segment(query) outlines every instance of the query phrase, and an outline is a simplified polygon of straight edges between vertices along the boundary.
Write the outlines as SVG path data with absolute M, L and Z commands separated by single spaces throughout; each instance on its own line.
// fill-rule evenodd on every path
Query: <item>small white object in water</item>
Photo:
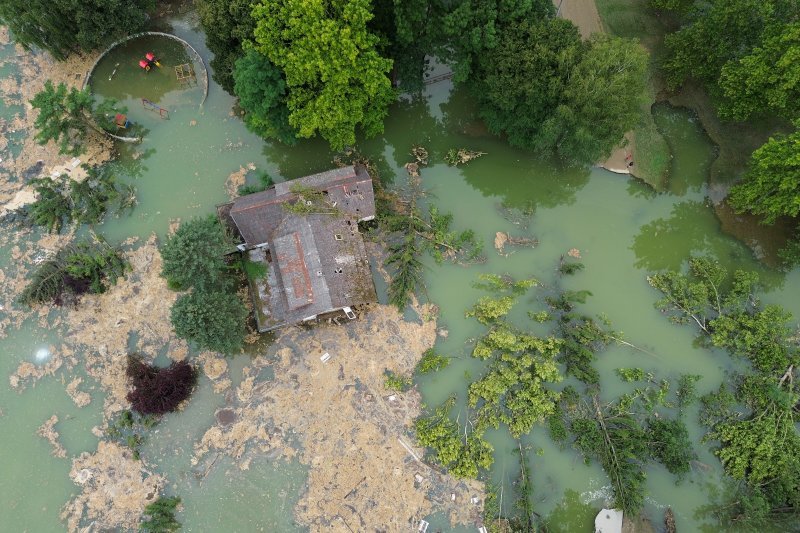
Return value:
M 595 518 L 595 533 L 621 533 L 623 521 L 623 511 L 616 509 L 602 509 Z
M 37 362 L 41 362 L 45 361 L 50 358 L 51 354 L 48 348 L 41 348 L 35 353 L 35 358 Z

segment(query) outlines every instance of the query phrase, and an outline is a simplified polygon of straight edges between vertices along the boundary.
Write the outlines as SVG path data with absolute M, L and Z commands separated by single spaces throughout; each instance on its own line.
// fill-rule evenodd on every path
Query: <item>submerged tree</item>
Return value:
M 800 354 L 794 329 L 788 325 L 792 315 L 777 305 L 761 306 L 754 293 L 759 279 L 753 272 L 737 271 L 731 276 L 717 263 L 709 259 L 691 258 L 688 274 L 668 272 L 650 276 L 649 283 L 663 293 L 665 297 L 656 304 L 676 322 L 694 324 L 711 345 L 728 350 L 731 355 L 747 357 L 753 368 L 730 381 L 732 386 L 723 383 L 719 390 L 702 398 L 701 422 L 710 429 L 705 438 L 720 443 L 715 452 L 730 477 L 747 485 L 736 490 L 738 500 L 705 510 L 725 522 L 741 520 L 750 524 L 779 523 L 796 518 L 800 512 L 800 434 L 797 430 L 799 395 L 794 386 L 800 364 Z M 753 517 L 736 518 L 748 513 L 752 506 Z
M 379 222 L 382 229 L 390 235 L 386 264 L 393 267 L 395 271 L 388 289 L 389 302 L 402 311 L 411 300 L 411 296 L 422 283 L 422 271 L 424 266 L 419 257 L 424 253 L 429 253 L 437 264 L 447 261 L 469 263 L 481 260 L 482 244 L 472 229 L 459 232 L 451 230 L 452 218 L 451 213 L 441 213 L 435 205 L 429 205 L 427 216 L 417 208 L 416 202 L 420 193 L 415 186 L 408 203 L 399 212 L 388 209 L 379 215 Z
M 139 531 L 150 533 L 170 533 L 179 530 L 181 525 L 175 518 L 174 513 L 181 501 L 180 497 L 162 497 L 152 503 L 146 506 L 143 513 L 143 519 L 139 525 Z
M 92 242 L 82 241 L 63 248 L 56 253 L 54 257 L 43 262 L 32 275 L 31 280 L 18 298 L 19 303 L 29 306 L 51 302 L 58 305 L 76 302 L 81 295 L 87 293 L 103 293 L 120 278 L 130 268 L 120 252 L 101 241 Z
M 135 202 L 135 188 L 132 192 L 129 187 L 118 185 L 115 177 L 107 166 L 101 167 L 89 167 L 84 165 L 87 175 L 83 180 L 77 181 L 64 174 L 55 178 L 48 177 L 36 178 L 30 182 L 36 194 L 36 200 L 24 208 L 27 220 L 34 225 L 44 226 L 50 232 L 60 232 L 64 225 L 74 222 L 80 224 L 93 224 L 101 222 L 107 213 L 111 203 L 117 202 L 120 211 Z
M 452 421 L 449 414 L 455 403 L 455 398 L 451 397 L 444 404 L 437 408 L 430 415 L 419 417 L 415 422 L 415 430 L 419 444 L 431 448 L 434 452 L 434 459 L 456 477 L 476 478 L 480 468 L 488 469 L 493 462 L 493 447 L 482 438 L 482 431 L 476 429 L 472 433 L 462 432 L 457 422 Z
M 89 89 L 79 90 L 73 87 L 68 90 L 66 84 L 60 83 L 56 88 L 51 81 L 47 80 L 43 90 L 36 94 L 30 103 L 39 113 L 34 123 L 37 130 L 36 139 L 38 143 L 43 145 L 52 140 L 59 144 L 61 154 L 79 155 L 84 151 L 84 147 L 89 130 L 103 132 L 98 124 L 109 127 L 113 124 L 107 116 L 115 112 L 124 112 L 114 99 L 105 100 L 95 110 L 95 101 Z
M 372 18 L 370 0 L 347 0 L 336 2 L 329 0 L 317 0 L 306 2 L 278 1 L 260 2 L 253 7 L 253 16 L 256 20 L 255 47 L 284 73 L 288 90 L 289 124 L 296 129 L 299 137 L 311 137 L 319 133 L 336 150 L 355 143 L 357 127 L 369 137 L 383 132 L 383 121 L 395 96 L 388 75 L 393 63 L 377 54 L 378 37 L 368 30 L 367 24 Z
M 127 400 L 131 403 L 133 410 L 143 415 L 162 415 L 176 410 L 180 404 L 190 396 L 196 384 L 197 378 L 197 370 L 185 360 L 173 362 L 169 367 L 161 368 L 144 363 L 138 356 L 129 355 L 126 374 L 130 381 L 133 388 L 127 395 Z
M 33 98 L 30 103 L 39 113 L 34 124 L 37 130 L 36 141 L 43 145 L 52 140 L 59 144 L 61 153 L 65 154 L 78 155 L 83 152 L 87 131 L 91 124 L 91 112 L 93 104 L 93 98 L 89 90 L 79 90 L 73 87 L 68 91 L 66 85 L 61 82 L 56 88 L 49 79 L 45 84 L 44 89 Z

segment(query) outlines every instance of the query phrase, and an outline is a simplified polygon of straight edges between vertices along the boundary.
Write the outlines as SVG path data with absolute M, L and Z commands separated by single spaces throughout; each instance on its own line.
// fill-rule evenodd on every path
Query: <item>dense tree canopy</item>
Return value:
M 800 129 L 788 135 L 774 137 L 752 154 L 748 170 L 745 174 L 742 182 L 732 188 L 729 198 L 730 204 L 740 212 L 747 211 L 764 216 L 764 222 L 771 223 L 781 216 L 797 216 L 800 212 Z M 800 128 L 800 122 L 795 123 Z
M 253 0 L 200 0 L 197 5 L 201 23 L 206 36 L 206 43 L 209 49 L 215 54 L 210 63 L 213 78 L 229 93 L 234 94 L 234 72 L 236 61 L 244 55 L 242 46 L 245 41 L 252 39 L 255 26 L 255 22 L 251 15 Z
M 198 289 L 181 295 L 171 309 L 171 319 L 176 335 L 195 343 L 202 349 L 211 350 L 227 354 L 234 354 L 241 350 L 245 333 L 245 321 L 248 312 L 237 293 L 217 291 L 204 292 Z
M 57 60 L 64 60 L 71 52 L 94 50 L 115 39 L 141 28 L 147 17 L 147 11 L 155 6 L 155 0 L 3 0 L 0 4 L 0 21 L 11 29 L 17 42 L 27 47 L 35 46 L 48 50 Z
M 676 87 L 691 77 L 703 82 L 713 95 L 721 100 L 721 113 L 730 118 L 743 119 L 754 113 L 768 111 L 784 114 L 791 118 L 798 105 L 791 99 L 797 95 L 797 61 L 798 53 L 797 32 L 794 23 L 800 21 L 800 11 L 795 0 L 715 0 L 708 3 L 696 3 L 686 16 L 685 24 L 679 31 L 667 36 L 665 42 L 670 54 L 664 65 L 670 84 Z
M 476 91 L 481 103 L 481 114 L 492 134 L 507 134 L 510 143 L 516 146 L 538 147 L 547 144 L 541 137 L 541 126 L 558 105 L 569 75 L 581 58 L 584 48 L 576 27 L 568 21 L 561 19 L 551 19 L 545 22 L 527 20 L 510 24 L 498 39 L 497 45 L 492 52 L 479 57 L 476 76 Z
M 372 18 L 370 0 L 311 0 L 304 2 L 281 0 L 260 3 L 254 6 L 253 15 L 256 21 L 255 39 L 256 49 L 284 72 L 288 91 L 289 124 L 297 129 L 299 137 L 310 137 L 318 133 L 336 150 L 355 143 L 357 127 L 369 137 L 383 132 L 383 120 L 395 95 L 387 75 L 392 67 L 392 62 L 380 56 L 376 50 L 379 38 L 368 30 L 367 24 Z
M 527 21 L 536 21 L 551 18 L 555 13 L 555 8 L 550 0 L 462 0 L 443 19 L 445 34 L 447 38 L 447 45 L 442 51 L 446 59 L 454 62 L 454 79 L 458 82 L 463 82 L 473 77 L 473 67 L 488 51 L 496 47 L 510 25 L 516 22 Z
M 724 115 L 737 119 L 746 119 L 753 115 L 770 112 L 790 118 L 800 117 L 800 22 L 781 26 L 774 26 L 768 29 L 761 45 L 753 49 L 751 53 L 737 60 L 726 63 L 722 69 L 719 84 L 725 98 L 720 109 Z
M 624 134 L 635 126 L 639 119 L 642 99 L 644 95 L 647 58 L 646 53 L 635 41 L 595 34 L 584 56 L 571 72 L 558 108 L 542 128 L 552 144 L 553 150 L 564 160 L 586 164 L 590 164 L 608 156 L 614 147 L 620 143 Z
M 174 234 L 170 235 L 161 248 L 161 254 L 163 262 L 162 274 L 168 281 L 171 287 L 181 290 L 196 287 L 203 289 L 216 286 L 222 282 L 227 268 L 223 256 L 230 251 L 231 245 L 218 219 L 212 215 L 204 217 L 197 217 L 182 223 Z
M 239 98 L 239 104 L 246 113 L 244 120 L 249 129 L 264 138 L 275 139 L 287 144 L 294 144 L 297 139 L 296 131 L 289 124 L 289 110 L 287 106 L 287 86 L 281 71 L 276 67 L 265 56 L 253 49 L 249 49 L 244 56 L 237 60 L 233 76 L 235 92 Z
M 592 163 L 607 155 L 639 120 L 646 68 L 646 54 L 635 42 L 597 34 L 588 42 L 582 42 L 575 26 L 570 21 L 551 19 L 543 22 L 531 21 L 510 23 L 497 38 L 495 46 L 476 61 L 474 90 L 481 103 L 481 114 L 494 134 L 506 134 L 511 144 L 545 153 L 554 153 L 571 162 Z

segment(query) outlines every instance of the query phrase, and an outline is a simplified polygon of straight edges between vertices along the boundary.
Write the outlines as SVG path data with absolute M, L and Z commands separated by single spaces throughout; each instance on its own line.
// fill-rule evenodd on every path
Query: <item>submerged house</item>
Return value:
M 264 332 L 281 327 L 315 319 L 321 315 L 343 310 L 349 318 L 355 318 L 350 306 L 377 301 L 374 283 L 362 236 L 357 223 L 375 218 L 375 207 L 372 179 L 364 166 L 349 166 L 277 184 L 263 191 L 238 198 L 230 203 L 219 206 L 219 215 L 241 238 L 240 250 L 247 254 L 250 261 L 267 265 L 266 275 L 249 281 L 259 331 Z

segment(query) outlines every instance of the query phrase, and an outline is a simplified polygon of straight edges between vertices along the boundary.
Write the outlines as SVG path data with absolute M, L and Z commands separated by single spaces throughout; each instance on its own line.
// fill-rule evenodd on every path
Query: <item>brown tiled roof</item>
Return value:
M 372 179 L 363 167 L 346 167 L 275 185 L 266 191 L 237 199 L 229 212 L 246 242 L 252 246 L 268 242 L 268 253 L 261 249 L 249 252 L 251 259 L 271 263 L 266 278 L 251 284 L 260 332 L 265 331 L 348 306 L 377 301 L 375 290 L 363 240 L 358 230 L 358 221 L 375 215 Z M 337 214 L 294 214 L 283 209 L 282 203 L 294 197 L 290 189 L 292 183 L 320 189 L 327 193 L 327 201 L 336 202 Z
M 268 242 L 277 227 L 287 215 L 281 204 L 295 197 L 290 188 L 296 185 L 316 188 L 326 193 L 329 202 L 335 202 L 338 210 L 359 220 L 369 219 L 375 216 L 374 196 L 371 177 L 363 166 L 349 166 L 277 184 L 264 191 L 237 198 L 229 212 L 245 242 L 251 246 Z

